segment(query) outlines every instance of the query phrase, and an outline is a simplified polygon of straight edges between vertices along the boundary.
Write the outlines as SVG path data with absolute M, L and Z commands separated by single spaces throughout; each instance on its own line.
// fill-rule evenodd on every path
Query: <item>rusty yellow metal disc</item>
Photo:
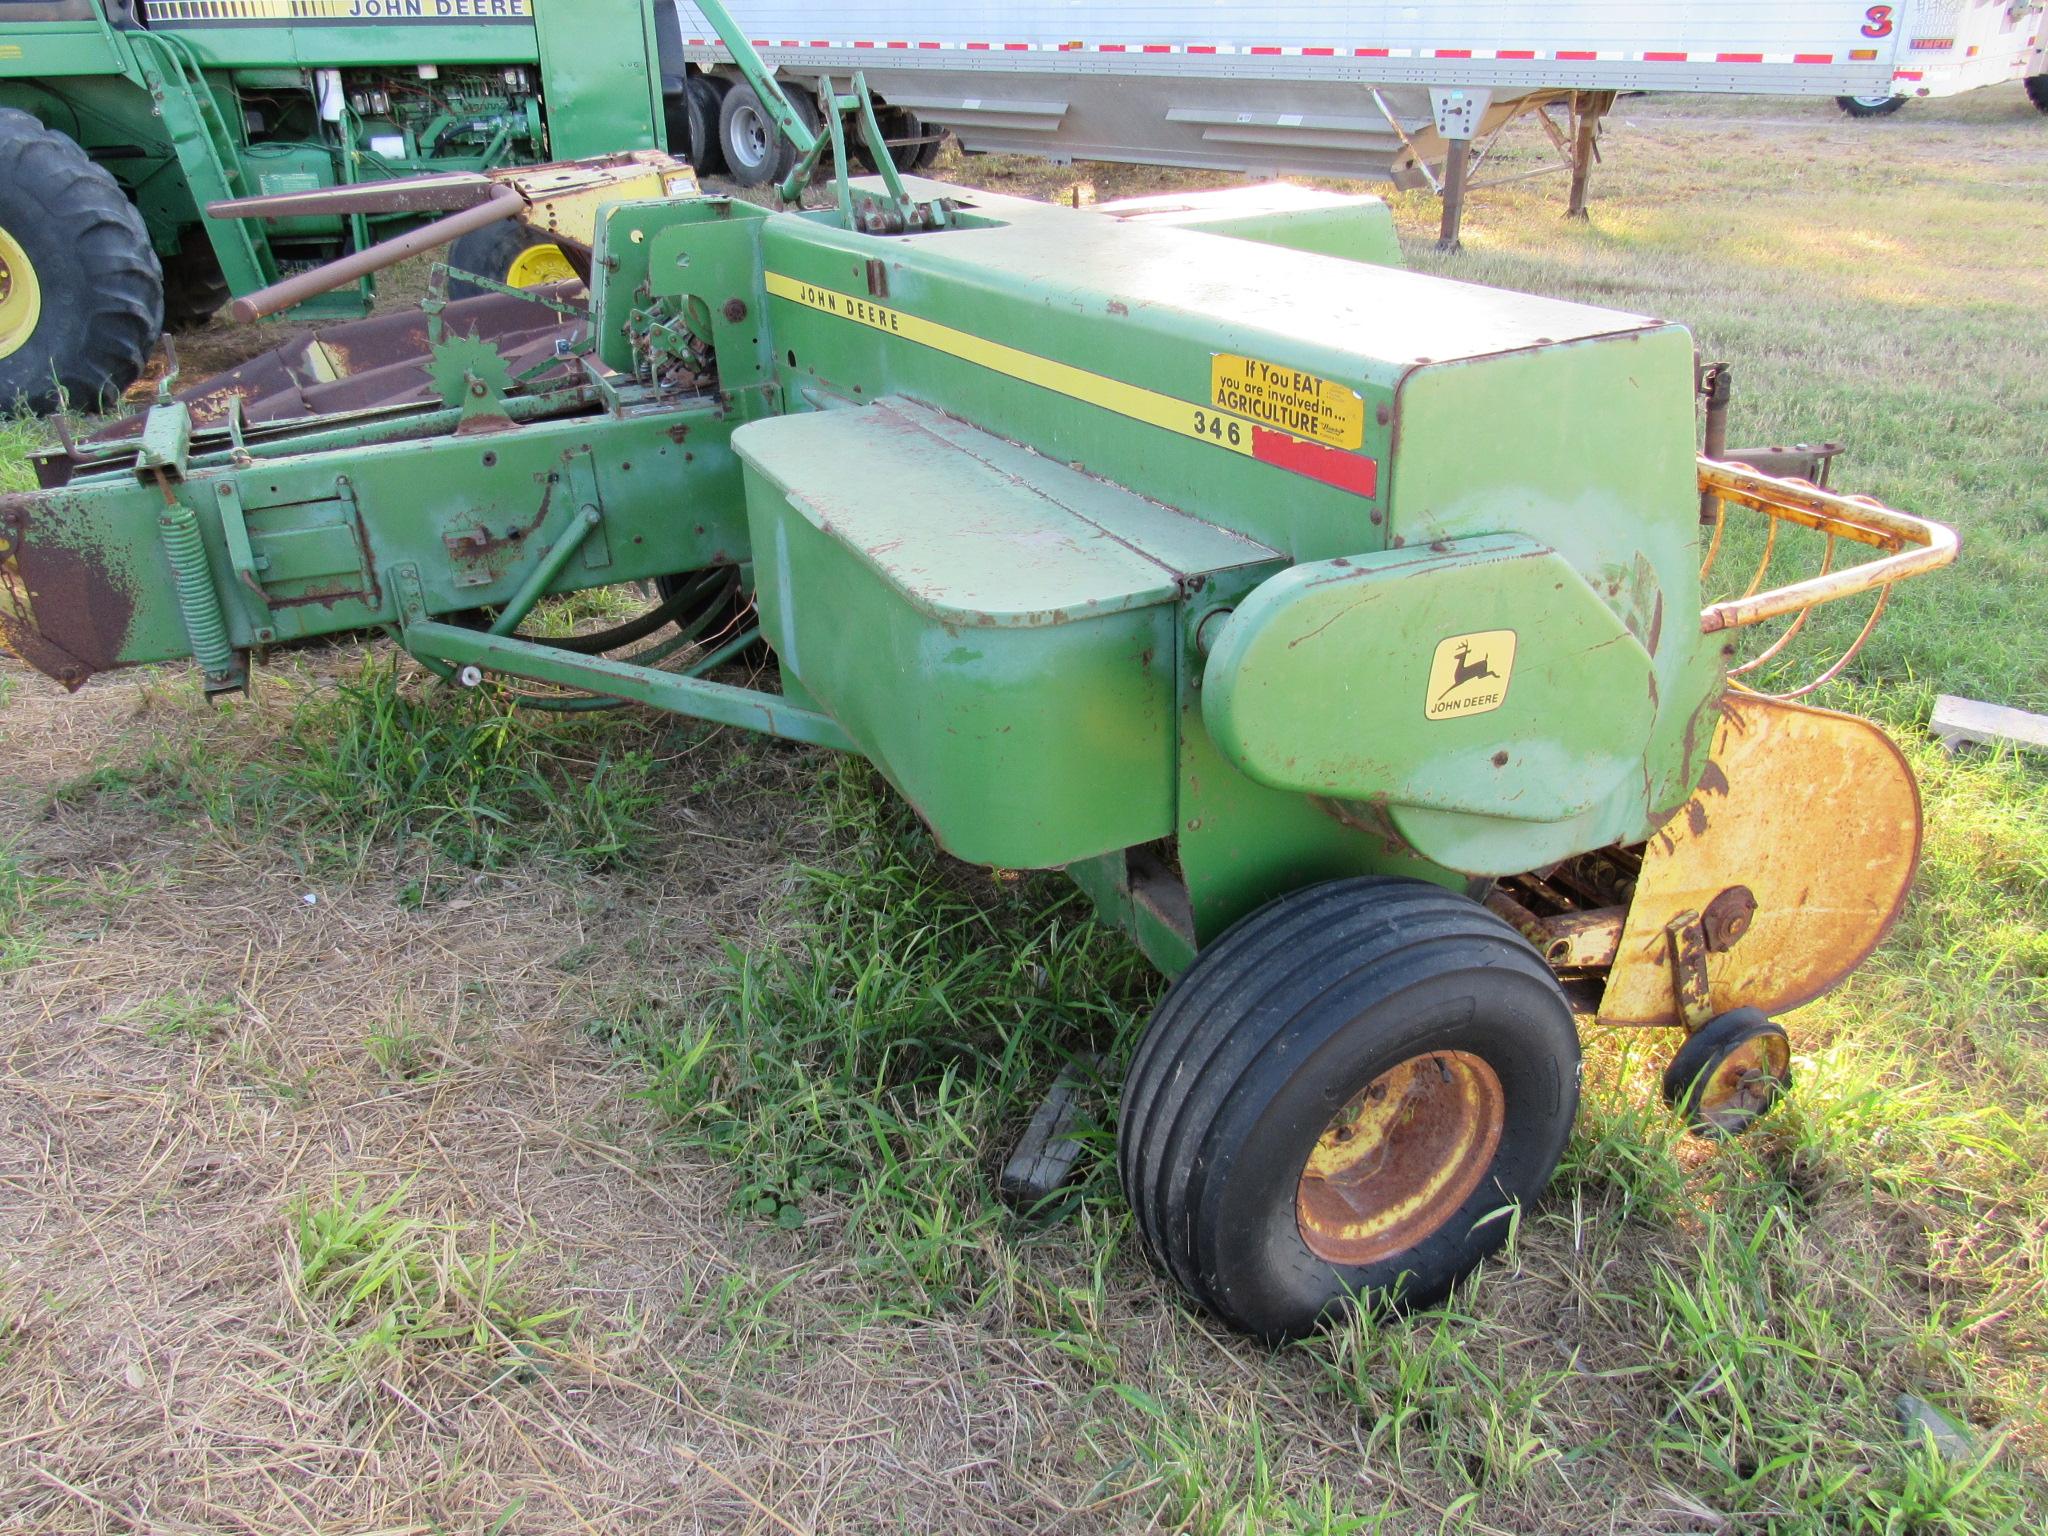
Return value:
M 1297 1186 L 1297 1222 L 1305 1245 L 1319 1257 L 1336 1264 L 1365 1266 L 1405 1251 L 1432 1234 L 1465 1203 L 1492 1162 L 1505 1124 L 1505 1095 L 1497 1074 L 1481 1057 L 1461 1051 L 1437 1051 L 1407 1059 L 1374 1079 L 1338 1112 L 1310 1154 Z

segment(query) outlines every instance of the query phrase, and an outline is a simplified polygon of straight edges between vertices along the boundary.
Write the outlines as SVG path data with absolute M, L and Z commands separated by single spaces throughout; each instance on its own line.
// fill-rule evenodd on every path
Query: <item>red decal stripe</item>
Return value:
M 1305 47 L 1301 50 L 1304 56 L 1333 56 L 1335 49 L 1328 47 Z
M 1103 44 L 1098 46 L 1098 51 L 1109 53 L 1122 53 L 1126 51 L 1126 45 L 1118 44 Z
M 1163 54 L 1172 52 L 1172 45 L 1162 44 L 1148 44 L 1143 46 L 1143 51 L 1148 54 Z
M 1556 56 L 1561 61 L 1582 61 L 1597 60 L 1597 52 L 1569 50 L 1570 51 L 1559 51 Z
M 1535 56 L 1534 50 L 1499 50 L 1496 55 L 1499 60 L 1533 60 Z
M 1723 52 L 1716 55 L 1716 62 L 1725 63 L 1763 63 L 1763 57 L 1762 53 L 1734 52 Z
M 1216 53 L 1215 45 L 1189 45 L 1187 51 L 1192 54 L 1202 54 L 1207 55 Z
M 1354 50 L 1354 56 L 1384 58 L 1389 57 L 1389 49 L 1381 47 L 1382 48 L 1358 48 Z
M 1248 51 L 1254 55 L 1268 55 L 1277 56 L 1283 51 L 1277 46 L 1253 46 Z
M 1470 49 L 1438 49 L 1433 51 L 1435 57 L 1445 59 L 1470 59 L 1472 55 Z
M 1377 462 L 1370 457 L 1298 438 L 1256 425 L 1253 429 L 1254 458 L 1259 461 L 1368 497 L 1375 495 L 1377 488 Z
M 1806 53 L 1808 54 L 1794 54 L 1794 62 L 1798 64 L 1827 64 L 1833 62 L 1833 56 L 1829 54 Z
M 1683 52 L 1646 52 L 1644 56 L 1645 61 L 1652 62 L 1687 62 L 1688 55 Z

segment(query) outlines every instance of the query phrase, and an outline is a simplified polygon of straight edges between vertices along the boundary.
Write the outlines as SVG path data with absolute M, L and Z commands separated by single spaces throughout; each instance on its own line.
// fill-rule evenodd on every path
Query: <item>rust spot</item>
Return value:
M 690 426 L 686 423 L 678 423 L 668 429 L 667 435 L 671 441 L 679 445 L 685 442 L 689 436 Z
M 1507 751 L 1501 750 L 1492 755 L 1491 761 L 1496 768 L 1505 768 L 1509 761 L 1509 755 Z
M 0 641 L 22 659 L 70 689 L 77 689 L 95 672 L 117 667 L 134 611 L 134 595 L 114 583 L 105 571 L 70 546 L 38 544 L 26 529 L 26 520 L 10 518 L 17 542 L 14 554 L 0 566 Z
M 722 312 L 727 321 L 736 324 L 744 321 L 748 313 L 748 307 L 742 299 L 735 297 L 727 300 L 722 307 Z
M 1112 315 L 1123 317 L 1127 317 L 1129 313 L 1128 306 L 1119 300 L 1112 299 L 1107 302 L 1107 312 Z

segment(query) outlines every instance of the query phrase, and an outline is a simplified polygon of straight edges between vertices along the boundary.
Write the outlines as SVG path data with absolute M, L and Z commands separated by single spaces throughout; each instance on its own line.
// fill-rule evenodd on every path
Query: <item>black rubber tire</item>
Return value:
M 727 90 L 719 112 L 718 145 L 728 175 L 741 186 L 754 187 L 776 184 L 784 180 L 797 163 L 797 153 L 790 141 L 775 128 L 773 119 L 751 86 L 740 82 Z M 821 120 L 807 92 L 792 84 L 783 87 L 799 117 L 815 132 Z
M 2048 115 L 2048 73 L 2027 77 L 2024 84 L 2027 96 L 2038 111 Z
M 1146 1251 L 1189 1295 L 1232 1328 L 1269 1340 L 1300 1337 L 1354 1305 L 1430 1306 L 1509 1236 L 1503 1206 L 1534 1201 L 1548 1183 L 1570 1135 L 1579 1093 L 1579 1046 L 1572 1012 L 1555 978 L 1531 945 L 1483 905 L 1434 885 L 1409 879 L 1358 878 L 1311 886 L 1278 899 L 1229 929 L 1176 981 L 1152 1018 L 1126 1077 L 1118 1133 L 1120 1175 Z M 1430 1050 L 1463 1050 L 1484 1059 L 1501 1081 L 1505 1116 L 1497 1151 L 1469 1198 L 1432 1232 L 1380 1263 L 1336 1266 L 1309 1250 L 1295 1218 L 1295 1194 L 1307 1157 L 1337 1111 L 1390 1067 Z
M 924 124 L 912 114 L 902 109 L 883 107 L 877 109 L 877 123 L 885 139 L 905 139 L 930 135 L 925 142 L 893 146 L 889 152 L 898 172 L 913 174 L 926 170 L 936 158 L 941 146 L 939 132 Z M 863 137 L 858 144 L 857 159 L 870 170 L 878 170 Z
M 515 221 L 500 221 L 460 236 L 449 246 L 445 261 L 451 268 L 504 282 L 519 255 L 533 246 L 554 243 L 547 235 Z M 447 290 L 450 301 L 475 297 L 492 291 L 451 272 Z
M 164 329 L 178 331 L 202 327 L 229 302 L 231 290 L 215 254 L 200 232 L 189 233 L 180 251 L 162 261 L 164 288 Z
M 1864 119 L 1888 116 L 1900 110 L 1906 103 L 1906 97 L 1890 96 L 1879 98 L 1859 98 L 1845 95 L 1835 97 L 1838 107 L 1850 117 Z
M 0 361 L 0 411 L 24 401 L 37 413 L 51 413 L 65 397 L 73 410 L 94 411 L 111 407 L 140 375 L 162 331 L 164 299 L 163 276 L 144 221 L 114 178 L 68 137 L 48 129 L 29 112 L 0 107 L 0 223 L 26 252 L 42 294 L 39 317 L 19 346 Z
M 1666 1104 L 1687 1120 L 1690 1131 L 1706 1139 L 1725 1140 L 1750 1130 L 1791 1090 L 1793 1079 L 1789 1064 L 1789 1044 L 1784 1051 L 1787 1063 L 1771 1102 L 1754 1117 L 1731 1128 L 1709 1120 L 1700 1110 L 1700 1099 L 1706 1085 L 1730 1048 L 1757 1035 L 1772 1035 L 1783 1045 L 1786 1041 L 1785 1031 L 1755 1007 L 1740 1007 L 1715 1016 L 1688 1037 L 1668 1063 L 1660 1084 Z
M 685 114 L 688 136 L 686 141 L 690 162 L 700 177 L 723 174 L 728 170 L 720 140 L 721 111 L 727 86 L 716 77 L 693 73 L 687 80 Z

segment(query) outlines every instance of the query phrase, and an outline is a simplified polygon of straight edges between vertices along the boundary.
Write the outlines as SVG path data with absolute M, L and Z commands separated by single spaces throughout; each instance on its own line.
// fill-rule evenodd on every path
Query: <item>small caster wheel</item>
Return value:
M 1754 1007 L 1742 1007 L 1718 1015 L 1692 1034 L 1675 1054 L 1664 1073 L 1662 1087 L 1666 1103 L 1686 1117 L 1695 1134 L 1720 1140 L 1740 1135 L 1770 1111 L 1792 1085 L 1789 1042 L 1783 1029 Z
M 1526 940 L 1478 903 L 1434 885 L 1407 879 L 1361 878 L 1310 886 L 1279 898 L 1220 936 L 1176 982 L 1151 1020 L 1126 1079 L 1118 1129 L 1120 1172 L 1147 1252 L 1186 1292 L 1232 1328 L 1270 1340 L 1298 1337 L 1355 1306 L 1428 1307 L 1509 1237 L 1513 1208 L 1533 1202 L 1548 1183 L 1567 1141 L 1578 1101 L 1579 1049 L 1572 1012 L 1548 966 Z

